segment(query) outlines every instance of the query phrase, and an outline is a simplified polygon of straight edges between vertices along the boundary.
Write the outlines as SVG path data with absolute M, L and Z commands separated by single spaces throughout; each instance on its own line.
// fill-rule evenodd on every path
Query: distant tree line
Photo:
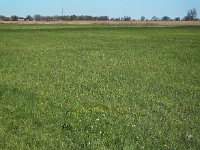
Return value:
M 197 11 L 194 7 L 193 9 L 191 9 L 188 11 L 186 16 L 181 19 L 180 17 L 177 17 L 173 19 L 167 16 L 165 16 L 161 18 L 159 18 L 155 16 L 154 16 L 150 19 L 154 21 L 160 21 L 158 20 L 165 21 L 197 21 L 200 19 L 198 18 L 197 17 Z
M 79 16 L 75 15 L 55 16 L 44 16 L 37 14 L 33 16 L 30 15 L 26 16 L 26 18 L 19 17 L 15 15 L 8 17 L 0 15 L 0 20 L 5 21 L 16 21 L 20 20 L 29 21 L 77 21 L 75 20 L 80 21 L 127 21 L 136 20 L 128 16 L 121 17 L 115 18 L 110 18 L 107 16 L 95 16 L 83 15 Z M 197 17 L 197 10 L 194 8 L 189 10 L 188 11 L 186 16 L 182 18 L 178 17 L 174 18 L 173 19 L 167 16 L 165 16 L 161 18 L 154 16 L 149 20 L 155 21 L 196 21 L 200 19 L 198 18 Z M 140 21 L 145 21 L 149 19 L 144 18 L 146 17 L 145 16 L 141 16 Z
M 68 16 L 70 15 L 64 16 L 44 16 L 37 14 L 33 16 L 30 15 L 26 16 L 26 18 L 15 16 L 17 15 L 14 15 L 10 17 L 8 17 L 0 15 L 0 20 L 5 21 L 16 21 L 20 20 L 29 21 L 70 21 L 83 20 L 100 21 L 105 21 L 109 20 L 109 17 L 107 16 L 94 16 L 96 17 L 86 15 L 76 16 L 78 15 L 74 15 Z

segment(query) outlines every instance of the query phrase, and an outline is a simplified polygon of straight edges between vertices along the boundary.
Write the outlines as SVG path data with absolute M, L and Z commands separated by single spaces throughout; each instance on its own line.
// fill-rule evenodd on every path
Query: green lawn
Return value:
M 33 150 L 44 149 L 75 149 L 94 149 L 103 150 L 109 149 L 118 150 L 122 149 L 129 150 L 140 149 L 159 150 L 163 149 L 198 150 L 200 146 L 200 27 L 136 27 L 132 26 L 80 25 L 0 25 L 0 149 L 29 149 Z

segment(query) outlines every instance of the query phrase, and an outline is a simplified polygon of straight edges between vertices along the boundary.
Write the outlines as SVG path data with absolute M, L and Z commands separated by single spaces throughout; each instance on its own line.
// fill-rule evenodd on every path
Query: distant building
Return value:
M 20 17 L 19 16 L 18 21 L 26 21 L 26 18 Z

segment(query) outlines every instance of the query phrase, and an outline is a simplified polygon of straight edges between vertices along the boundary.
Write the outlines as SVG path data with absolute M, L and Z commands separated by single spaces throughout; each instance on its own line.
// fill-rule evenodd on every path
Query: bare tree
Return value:
M 184 18 L 184 20 L 189 21 L 193 21 L 197 19 L 197 11 L 194 7 L 193 9 L 190 9 L 187 14 Z
M 150 19 L 153 21 L 158 21 L 160 19 L 158 17 L 154 16 Z
M 36 16 L 35 14 L 33 18 L 36 20 L 34 21 L 42 21 L 42 16 L 38 14 L 36 14 Z

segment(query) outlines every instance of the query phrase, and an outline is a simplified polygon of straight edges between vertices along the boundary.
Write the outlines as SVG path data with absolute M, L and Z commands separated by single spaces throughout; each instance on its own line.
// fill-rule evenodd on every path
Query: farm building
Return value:
M 26 21 L 26 18 L 20 17 L 19 16 L 18 21 Z

